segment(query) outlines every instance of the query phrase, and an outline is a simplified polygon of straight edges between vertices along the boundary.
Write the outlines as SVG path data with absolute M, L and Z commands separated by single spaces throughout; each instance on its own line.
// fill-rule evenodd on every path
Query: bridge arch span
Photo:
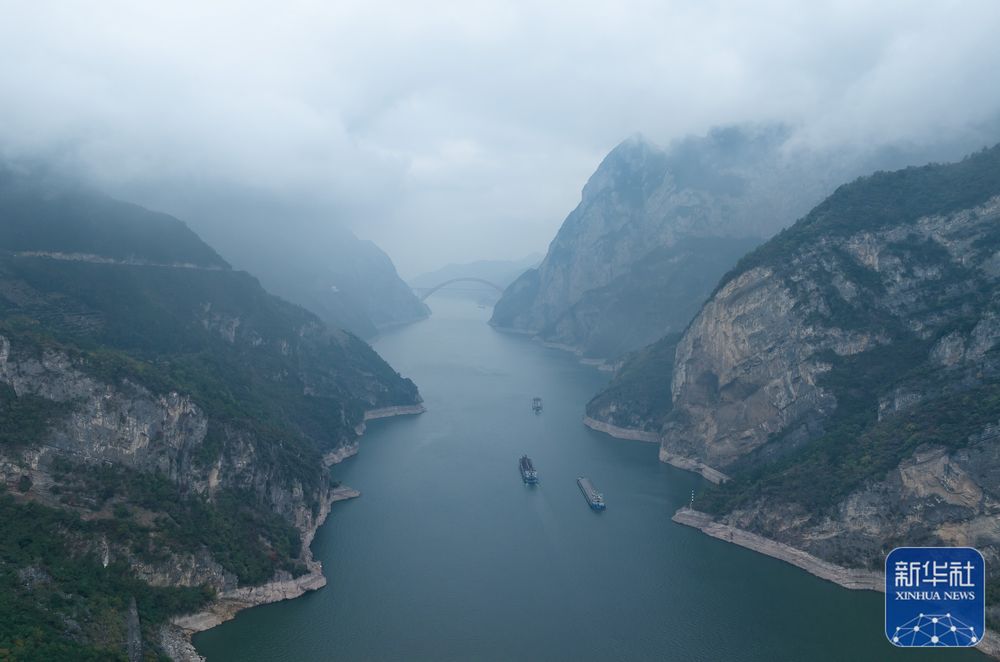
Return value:
M 489 286 L 501 293 L 504 291 L 502 287 L 494 283 L 484 279 L 475 277 L 460 277 L 445 281 L 425 291 L 420 297 L 421 300 L 425 300 L 430 296 L 439 290 L 451 284 L 462 282 L 472 282 Z

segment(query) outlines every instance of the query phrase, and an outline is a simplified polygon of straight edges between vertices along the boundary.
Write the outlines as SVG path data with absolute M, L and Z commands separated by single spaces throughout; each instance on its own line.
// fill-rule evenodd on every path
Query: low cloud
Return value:
M 661 143 L 722 123 L 782 121 L 796 127 L 799 143 L 818 146 L 940 141 L 946 136 L 970 144 L 993 137 L 999 110 L 1000 4 L 991 0 L 956 2 L 501 2 L 425 3 L 347 2 L 80 3 L 3 1 L 0 39 L 0 155 L 8 159 L 41 159 L 86 176 L 108 190 L 187 215 L 245 193 L 274 201 L 300 220 L 293 231 L 305 233 L 337 220 L 381 244 L 409 275 L 448 261 L 517 256 L 544 249 L 600 158 L 623 137 L 638 131 Z

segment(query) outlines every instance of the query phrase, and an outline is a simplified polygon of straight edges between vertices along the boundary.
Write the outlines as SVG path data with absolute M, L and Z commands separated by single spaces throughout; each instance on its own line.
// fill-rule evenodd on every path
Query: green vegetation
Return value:
M 0 383 L 0 455 L 15 460 L 24 449 L 65 443 L 54 431 L 71 414 L 107 390 L 122 401 L 133 400 L 128 415 L 151 431 L 150 450 L 136 452 L 133 469 L 112 462 L 79 464 L 74 453 L 45 455 L 41 466 L 14 482 L 14 491 L 0 505 L 0 660 L 110 660 L 124 657 L 125 609 L 134 595 L 147 636 L 171 614 L 195 610 L 212 596 L 207 589 L 157 589 L 135 578 L 128 564 L 115 562 L 105 568 L 93 557 L 99 541 L 157 568 L 184 554 L 206 552 L 244 585 L 268 581 L 279 569 L 299 576 L 303 571 L 300 533 L 286 516 L 300 505 L 318 512 L 320 497 L 331 482 L 321 456 L 352 437 L 365 409 L 420 401 L 415 385 L 392 370 L 369 346 L 351 334 L 325 328 L 313 314 L 266 293 L 252 276 L 231 269 L 178 220 L 77 189 L 46 187 L 0 170 L 0 333 L 9 342 L 12 365 L 47 365 L 26 379 L 28 393 Z M 154 413 L 164 397 L 170 405 L 188 398 L 196 411 L 179 447 L 165 447 L 155 435 L 161 422 Z M 22 250 L 91 254 L 144 265 L 65 260 L 19 254 Z M 210 499 L 185 486 L 209 483 L 213 467 L 221 468 Z M 208 268 L 174 268 L 149 264 L 186 262 Z M 176 482 L 164 474 L 165 462 L 183 477 Z M 207 436 L 198 444 L 200 424 L 207 424 Z M 25 584 L 24 573 L 40 579 Z
M 540 275 L 537 268 L 531 268 L 526 271 L 507 287 L 503 295 L 494 308 L 490 323 L 500 327 L 511 327 L 515 323 L 516 317 L 528 307 L 537 295 L 540 283 Z
M 1000 383 L 993 382 L 982 386 L 922 403 L 913 412 L 872 423 L 873 413 L 856 410 L 834 417 L 829 431 L 801 452 L 786 458 L 781 462 L 739 477 L 707 492 L 701 501 L 703 507 L 713 513 L 727 512 L 760 498 L 771 498 L 798 503 L 819 515 L 868 481 L 882 477 L 923 444 L 933 444 L 955 449 L 967 445 L 971 436 L 988 424 L 995 423 L 1000 413 Z
M 792 260 L 802 249 L 832 238 L 848 236 L 861 231 L 871 231 L 912 222 L 921 217 L 944 214 L 981 205 L 999 193 L 997 184 L 1000 180 L 1000 144 L 969 156 L 959 162 L 951 164 L 932 164 L 890 172 L 879 172 L 842 186 L 806 216 L 743 258 L 718 284 L 716 292 L 738 275 L 758 266 L 770 266 L 781 273 L 790 268 Z
M 307 571 L 300 561 L 301 543 L 299 532 L 285 519 L 270 511 L 257 495 L 247 491 L 223 490 L 210 502 L 198 494 L 185 494 L 177 485 L 160 474 L 143 473 L 112 465 L 88 467 L 61 458 L 54 463 L 52 474 L 59 487 L 60 501 L 67 506 L 102 511 L 111 503 L 117 521 L 113 530 L 108 532 L 110 542 L 126 545 L 149 562 L 163 561 L 171 553 L 195 553 L 204 547 L 223 568 L 235 574 L 243 585 L 262 583 L 271 578 L 277 570 L 285 570 L 297 576 Z M 154 526 L 139 525 L 132 517 L 132 508 L 139 508 L 149 512 L 155 522 Z
M 822 436 L 774 463 L 758 464 L 751 456 L 742 463 L 751 470 L 734 469 L 735 479 L 708 490 L 699 500 L 703 509 L 719 515 L 764 498 L 800 504 L 818 517 L 868 481 L 880 478 L 923 443 L 955 448 L 968 445 L 969 437 L 1000 417 L 1000 382 L 991 381 L 954 393 L 945 393 L 921 403 L 905 414 L 877 420 L 877 396 L 888 383 L 897 382 L 902 366 L 920 366 L 927 349 L 926 343 L 911 342 L 880 348 L 849 357 L 826 357 L 835 367 L 820 383 L 837 394 L 838 405 Z M 780 435 L 772 443 L 781 443 Z
M 135 383 L 155 393 L 187 393 L 209 418 L 208 435 L 193 457 L 203 468 L 216 462 L 233 439 L 252 445 L 255 461 L 268 468 L 274 482 L 302 485 L 306 505 L 318 510 L 316 498 L 325 482 L 321 453 L 345 436 L 350 421 L 361 421 L 364 407 L 349 395 L 349 385 L 331 380 L 327 397 L 306 397 L 300 373 L 347 364 L 347 351 L 332 339 L 320 337 L 314 346 L 301 339 L 298 351 L 317 353 L 312 357 L 260 352 L 255 357 L 197 323 L 198 301 L 213 295 L 252 319 L 256 304 L 261 326 L 295 341 L 295 324 L 310 322 L 307 312 L 264 294 L 255 281 L 244 274 L 94 265 L 21 258 L 0 262 L 0 270 L 44 294 L 45 307 L 7 309 L 0 331 L 17 351 L 38 355 L 51 350 L 70 356 L 77 367 L 101 382 L 114 384 L 127 393 Z M 87 470 L 60 471 L 62 498 L 66 505 L 101 509 L 109 498 L 164 514 L 152 530 L 122 530 L 118 532 L 154 561 L 167 550 L 194 552 L 203 545 L 222 566 L 250 585 L 268 580 L 278 568 L 301 574 L 299 533 L 256 494 L 222 492 L 210 503 L 195 495 L 181 495 L 178 486 L 163 477 L 104 466 Z M 0 411 L 4 411 L 0 442 L 19 449 L 37 442 L 70 406 L 27 394 L 17 398 L 9 387 L 0 387 Z M 84 320 L 100 314 L 102 326 L 79 325 L 75 307 L 87 304 Z M 327 366 L 314 363 L 299 371 L 298 362 L 328 360 Z M 349 336 L 346 344 L 364 344 Z
M 670 376 L 673 372 L 675 350 L 681 334 L 671 334 L 650 346 L 631 355 L 617 372 L 611 384 L 589 402 L 586 409 L 589 416 L 623 427 L 631 428 L 641 426 L 645 429 L 656 430 L 672 409 L 672 402 Z
M 0 661 L 73 660 L 90 661 L 125 660 L 126 615 L 130 598 L 134 597 L 137 603 L 147 660 L 167 659 L 155 646 L 157 627 L 172 615 L 196 611 L 214 596 L 212 591 L 204 587 L 184 588 L 158 588 L 131 577 L 127 568 L 114 563 L 105 568 L 93 554 L 91 542 L 107 530 L 103 522 L 85 522 L 72 512 L 31 504 L 19 504 L 10 496 L 0 494 Z
M 920 279 L 919 295 L 909 294 L 905 316 L 885 305 L 886 288 L 878 273 L 864 266 L 831 241 L 862 231 L 904 226 L 916 219 L 975 207 L 1000 193 L 1000 145 L 955 163 L 878 173 L 842 187 L 803 219 L 744 258 L 722 283 L 757 265 L 766 265 L 785 275 L 796 274 L 785 282 L 801 297 L 821 304 L 807 321 L 812 324 L 881 335 L 890 343 L 853 356 L 840 357 L 830 352 L 817 358 L 832 365 L 832 370 L 821 377 L 820 384 L 834 395 L 838 404 L 819 438 L 797 447 L 783 433 L 730 468 L 735 480 L 707 491 L 701 506 L 720 514 L 762 498 L 796 502 L 818 515 L 870 480 L 881 477 L 924 442 L 953 448 L 967 443 L 969 436 L 1000 417 L 1000 384 L 981 374 L 971 379 L 944 375 L 927 361 L 933 342 L 955 330 L 967 333 L 991 303 L 993 286 L 972 268 L 957 263 L 939 243 L 910 234 L 884 247 L 881 258 L 897 257 L 907 276 L 914 277 L 921 271 L 935 276 Z M 878 399 L 902 384 L 926 399 L 905 415 L 877 420 Z M 937 333 L 924 341 L 915 336 L 910 326 L 924 319 Z M 848 302 L 834 284 L 836 278 L 853 284 L 853 295 Z M 980 251 L 988 251 L 996 233 L 987 228 L 987 240 L 977 242 Z M 816 286 L 816 290 L 800 291 L 804 282 Z
M 818 516 L 870 480 L 881 478 L 923 443 L 955 448 L 967 445 L 969 437 L 1000 417 L 1000 382 L 979 378 L 968 384 L 944 382 L 938 371 L 927 363 L 927 356 L 936 339 L 951 330 L 969 325 L 960 317 L 931 340 L 920 340 L 897 325 L 881 326 L 893 342 L 852 356 L 838 356 L 831 352 L 816 357 L 833 367 L 818 383 L 834 395 L 838 404 L 832 416 L 823 422 L 823 435 L 780 456 L 778 461 L 759 460 L 758 456 L 780 449 L 793 425 L 730 469 L 735 479 L 709 490 L 702 499 L 702 507 L 719 515 L 763 498 L 798 503 Z M 878 419 L 878 399 L 900 385 L 925 395 L 925 400 L 904 415 Z M 874 312 L 866 325 L 862 324 L 859 309 L 851 307 L 852 316 L 836 316 L 860 328 L 879 329 L 885 315 Z M 950 303 L 949 311 L 975 309 L 979 294 L 971 294 Z
M 229 268 L 225 261 L 182 222 L 165 214 L 157 213 L 92 192 L 74 184 L 39 181 L 34 176 L 16 174 L 0 167 L 0 245 L 7 251 L 46 251 L 95 254 L 114 259 L 126 260 L 136 258 L 158 263 L 188 263 L 217 268 Z
M 154 393 L 178 392 L 190 396 L 210 419 L 210 435 L 195 457 L 203 467 L 214 463 L 230 438 L 242 438 L 253 444 L 259 460 L 270 464 L 281 482 L 299 481 L 310 497 L 322 483 L 320 454 L 349 438 L 367 407 L 414 403 L 418 395 L 413 383 L 400 377 L 366 343 L 344 332 L 328 332 L 306 311 L 267 294 L 252 277 L 239 272 L 99 265 L 32 258 L 0 259 L 0 277 L 18 281 L 35 293 L 34 299 L 16 306 L 0 298 L 0 329 L 20 351 L 58 350 L 77 359 L 79 368 L 99 380 L 126 388 L 128 383 L 140 384 Z M 371 404 L 357 396 L 371 391 Z M 226 338 L 231 327 L 234 339 Z
M 0 451 L 18 450 L 37 442 L 55 419 L 69 411 L 69 406 L 36 396 L 28 395 L 18 397 L 10 386 L 0 382 Z

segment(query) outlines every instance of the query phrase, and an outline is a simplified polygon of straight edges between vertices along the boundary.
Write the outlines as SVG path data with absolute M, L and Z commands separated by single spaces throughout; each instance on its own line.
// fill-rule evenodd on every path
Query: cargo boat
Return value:
M 519 467 L 524 483 L 529 484 L 538 484 L 538 479 L 537 474 L 532 461 L 527 455 L 522 455 L 519 461 Z
M 542 400 L 540 397 L 534 397 L 532 401 L 532 407 L 533 411 L 537 414 L 541 413 L 542 409 L 543 409 Z
M 603 495 L 596 489 L 588 478 L 584 477 L 578 477 L 577 482 L 588 503 L 593 510 L 598 511 L 603 511 L 606 507 Z

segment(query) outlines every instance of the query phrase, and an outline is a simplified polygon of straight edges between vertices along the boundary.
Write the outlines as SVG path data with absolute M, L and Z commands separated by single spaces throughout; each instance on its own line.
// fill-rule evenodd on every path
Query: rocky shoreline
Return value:
M 610 363 L 607 359 L 599 358 L 588 358 L 583 356 L 584 352 L 582 348 L 571 345 L 542 340 L 538 335 L 531 337 L 546 348 L 554 349 L 570 353 L 577 357 L 580 364 L 595 368 L 602 372 L 613 372 L 617 369 L 619 362 Z
M 426 411 L 425 407 L 420 403 L 415 405 L 409 405 L 393 406 L 367 410 L 364 414 L 363 421 L 356 426 L 355 431 L 359 436 L 365 433 L 367 421 L 390 417 L 406 415 L 415 415 L 420 414 Z
M 698 529 L 715 538 L 736 544 L 794 565 L 816 576 L 850 589 L 884 591 L 884 575 L 880 572 L 855 569 L 849 569 L 823 560 L 799 549 L 790 546 L 732 526 L 717 522 L 708 514 L 684 506 L 673 515 L 672 520 L 678 523 Z
M 324 464 L 328 467 L 341 462 L 348 458 L 358 454 L 361 445 L 357 442 L 354 442 L 340 447 L 336 450 L 325 454 L 323 458 Z
M 636 429 L 624 428 L 595 419 L 589 416 L 583 416 L 583 424 L 596 431 L 601 432 L 618 439 L 640 441 L 652 443 L 660 443 L 660 438 L 658 434 L 649 431 Z
M 528 330 L 511 327 L 503 326 L 496 324 L 491 320 L 487 324 L 498 331 L 525 336 L 534 336 L 534 332 Z
M 160 633 L 160 645 L 175 662 L 204 662 L 204 658 L 198 654 L 191 641 L 192 634 L 209 629 L 235 617 L 239 611 L 252 607 L 295 598 L 326 585 L 327 581 L 322 571 L 322 563 L 312 557 L 311 544 L 317 530 L 325 522 L 333 503 L 361 496 L 359 491 L 346 486 L 339 486 L 330 491 L 328 500 L 322 504 L 313 526 L 301 531 L 302 537 L 303 560 L 310 571 L 298 577 L 286 577 L 255 586 L 242 587 L 220 593 L 214 602 L 201 612 L 174 618 L 170 624 L 162 627 Z M 395 416 L 420 414 L 426 411 L 422 404 L 388 407 L 365 411 L 363 422 L 354 429 L 359 436 L 365 432 L 365 421 Z M 327 466 L 338 463 L 358 453 L 359 445 L 356 441 L 323 456 Z
M 695 459 L 686 457 L 672 453 L 661 447 L 659 451 L 659 457 L 660 461 L 682 469 L 698 473 L 711 482 L 718 484 L 729 479 L 728 475 Z M 590 428 L 618 439 L 642 441 L 652 443 L 661 443 L 661 436 L 654 432 L 632 428 L 625 428 L 601 421 L 585 415 L 582 422 Z
M 385 407 L 366 411 L 364 415 L 364 421 L 403 415 L 414 415 L 423 413 L 427 410 L 421 403 L 414 405 L 405 405 Z
M 252 607 L 295 598 L 309 591 L 316 590 L 326 585 L 327 581 L 322 571 L 322 563 L 312 557 L 311 543 L 319 527 L 325 522 L 333 503 L 361 496 L 360 492 L 350 487 L 340 486 L 332 490 L 315 520 L 314 526 L 302 531 L 303 560 L 309 571 L 298 577 L 286 577 L 260 585 L 241 587 L 220 593 L 214 602 L 204 611 L 171 619 L 171 624 L 161 629 L 161 645 L 176 662 L 200 662 L 204 659 L 195 650 L 191 642 L 191 635 L 209 629 L 235 617 L 239 611 Z
M 659 453 L 659 457 L 660 461 L 679 468 L 697 473 L 711 482 L 717 484 L 730 480 L 728 475 L 695 459 L 672 453 L 661 446 Z
M 833 582 L 842 587 L 854 590 L 885 591 L 885 574 L 876 571 L 848 568 L 823 560 L 804 551 L 745 530 L 715 521 L 709 514 L 683 506 L 671 517 L 674 522 L 695 528 L 710 536 L 754 551 L 788 563 L 806 571 L 822 579 Z M 976 650 L 1000 660 L 1000 634 L 988 629 Z
M 570 353 L 576 356 L 581 364 L 595 368 L 602 372 L 608 372 L 612 373 L 620 367 L 621 361 L 610 362 L 606 359 L 598 358 L 589 358 L 583 357 L 583 350 L 575 346 L 543 340 L 539 335 L 532 331 L 496 325 L 490 322 L 490 326 L 498 331 L 527 337 L 547 348 L 554 349 Z

